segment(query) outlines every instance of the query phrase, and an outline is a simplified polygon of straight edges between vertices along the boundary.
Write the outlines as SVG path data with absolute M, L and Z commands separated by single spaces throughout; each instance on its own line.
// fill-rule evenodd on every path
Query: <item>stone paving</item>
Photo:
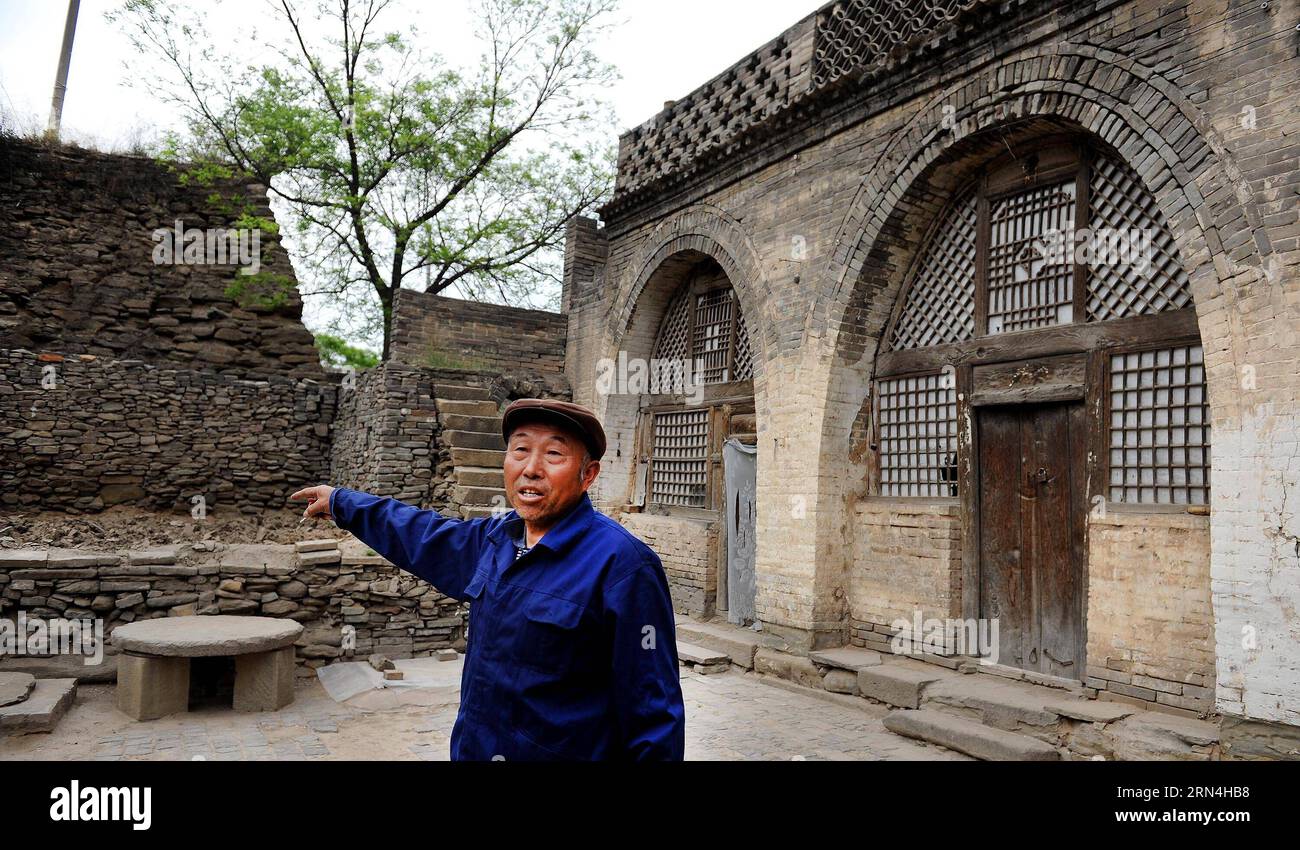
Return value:
M 220 708 L 207 708 L 146 722 L 135 722 L 116 710 L 112 685 L 82 685 L 74 705 L 54 732 L 0 739 L 0 760 L 50 759 L 263 761 L 272 760 L 344 760 L 375 759 L 445 761 L 449 759 L 449 737 L 457 711 L 453 697 L 432 705 L 400 705 L 383 711 L 367 711 L 332 700 L 318 681 L 299 680 L 293 704 L 275 713 L 243 714 Z M 959 759 L 963 756 L 893 735 L 880 724 L 886 709 L 863 702 L 861 707 L 836 704 L 804 693 L 793 693 L 733 668 L 732 672 L 705 676 L 684 670 L 682 684 L 687 716 L 687 760 L 773 760 L 777 761 Z

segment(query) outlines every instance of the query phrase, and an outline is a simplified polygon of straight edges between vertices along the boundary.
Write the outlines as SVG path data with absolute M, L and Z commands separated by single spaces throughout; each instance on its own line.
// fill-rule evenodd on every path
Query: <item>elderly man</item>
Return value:
M 514 509 L 505 515 L 462 521 L 349 489 L 320 486 L 297 491 L 291 499 L 309 501 L 304 516 L 331 518 L 396 565 L 424 579 L 450 597 L 471 603 L 471 633 L 462 678 L 459 714 L 450 739 L 452 760 L 682 760 L 684 745 L 684 717 L 671 600 L 662 566 L 655 553 L 618 523 L 595 511 L 586 492 L 598 475 L 607 442 L 600 423 L 589 409 L 561 401 L 525 399 L 512 403 L 503 414 L 505 490 Z

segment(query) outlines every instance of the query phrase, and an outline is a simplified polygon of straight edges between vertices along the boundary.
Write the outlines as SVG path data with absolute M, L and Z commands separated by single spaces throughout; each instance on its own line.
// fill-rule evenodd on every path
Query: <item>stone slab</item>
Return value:
M 38 732 L 51 732 L 75 700 L 77 685 L 76 679 L 46 679 L 37 680 L 29 696 L 22 702 L 0 708 L 0 735 L 8 734 L 17 735 Z
M 16 656 L 4 658 L 5 671 L 28 673 L 37 679 L 74 678 L 80 683 L 111 683 L 116 681 L 118 655 L 106 655 L 100 664 L 85 664 L 86 657 L 81 655 L 58 655 L 46 657 Z
M 47 565 L 48 559 L 48 553 L 44 550 L 6 550 L 0 552 L 0 569 L 7 570 L 12 569 L 41 568 Z
M 233 707 L 236 711 L 247 712 L 274 711 L 292 703 L 294 698 L 293 684 L 294 678 L 294 650 L 292 646 L 285 646 L 269 651 L 235 656 L 236 671 L 233 700 Z
M 126 656 L 120 658 L 116 694 L 117 708 L 136 721 L 145 721 L 188 711 L 190 672 L 189 658 Z
M 1056 748 L 1040 740 L 1023 735 L 989 727 L 974 721 L 929 709 L 911 711 L 894 711 L 882 720 L 885 727 L 896 734 L 933 743 L 987 761 L 1060 761 L 1060 755 Z
M 36 679 L 32 674 L 21 672 L 0 672 L 0 707 L 16 704 L 26 700 L 35 686 Z
M 339 541 L 331 539 L 321 539 L 317 540 L 302 541 L 295 543 L 295 550 L 299 553 L 309 553 L 334 550 L 338 548 Z
M 862 695 L 888 704 L 906 708 L 919 708 L 924 688 L 944 677 L 944 672 L 936 668 L 932 671 L 923 669 L 924 665 L 911 666 L 895 663 L 859 669 L 858 674 L 858 690 Z
M 676 643 L 679 661 L 690 664 L 714 665 L 719 664 L 730 664 L 730 658 L 726 653 L 680 641 Z
M 287 619 L 222 615 L 154 619 L 117 626 L 112 635 L 112 643 L 121 650 L 144 655 L 174 657 L 236 656 L 270 651 L 291 645 L 303 631 L 301 624 Z
M 814 663 L 838 669 L 851 671 L 855 673 L 861 669 L 880 665 L 883 660 L 881 655 L 877 652 L 857 647 L 848 646 L 839 648 L 819 650 L 810 653 L 809 657 Z
M 749 630 L 712 624 L 688 621 L 677 623 L 675 628 L 677 639 L 708 649 L 724 653 L 730 658 L 732 663 L 746 669 L 753 669 L 755 652 L 764 643 Z
M 178 546 L 169 546 L 128 552 L 127 561 L 130 565 L 169 565 L 175 563 L 179 555 Z

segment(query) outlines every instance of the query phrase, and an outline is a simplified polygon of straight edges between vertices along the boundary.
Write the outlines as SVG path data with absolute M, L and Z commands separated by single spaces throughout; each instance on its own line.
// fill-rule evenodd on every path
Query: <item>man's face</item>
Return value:
M 511 504 L 521 518 L 534 526 L 548 527 L 569 511 L 596 478 L 600 464 L 596 461 L 583 462 L 587 455 L 586 447 L 576 435 L 548 423 L 530 422 L 519 426 L 509 435 L 504 464 L 505 489 Z

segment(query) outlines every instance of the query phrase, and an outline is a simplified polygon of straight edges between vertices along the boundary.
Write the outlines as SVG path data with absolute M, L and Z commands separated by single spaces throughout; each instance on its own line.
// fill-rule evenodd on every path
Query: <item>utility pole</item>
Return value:
M 69 0 L 68 8 L 61 51 L 53 93 L 51 110 L 47 130 L 47 138 L 57 141 L 60 133 L 63 105 L 79 8 L 80 0 Z

